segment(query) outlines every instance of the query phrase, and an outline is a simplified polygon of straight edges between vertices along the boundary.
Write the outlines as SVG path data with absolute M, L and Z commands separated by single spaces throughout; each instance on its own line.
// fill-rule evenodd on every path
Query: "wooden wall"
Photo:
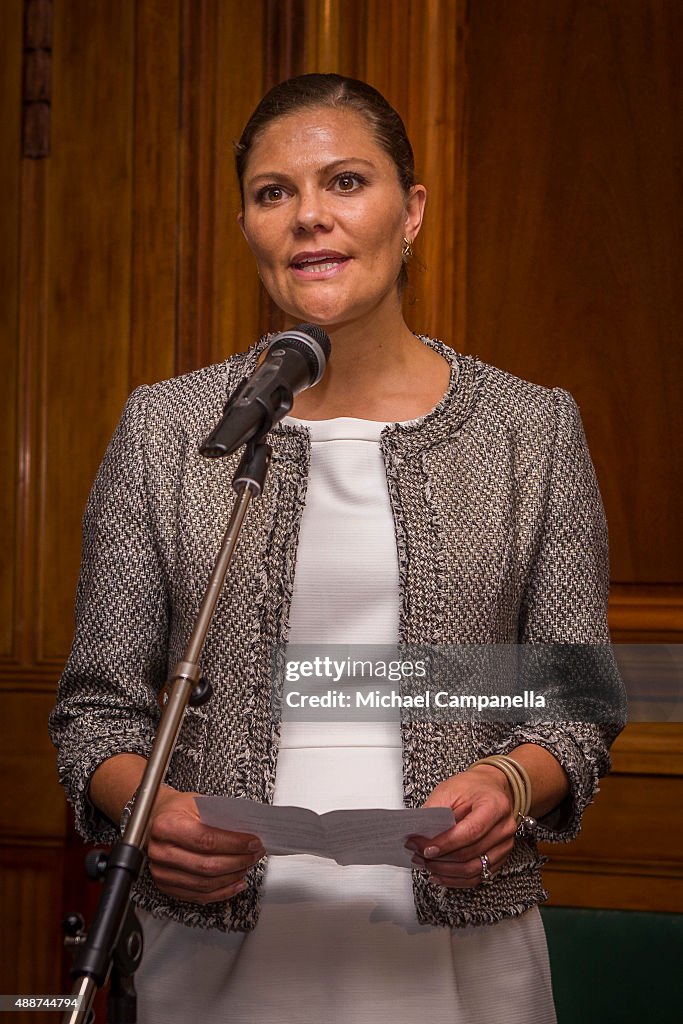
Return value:
M 679 643 L 683 629 L 683 564 L 680 545 L 680 461 L 681 201 L 680 67 L 683 63 L 683 7 L 665 0 L 518 0 L 259 0 L 247 5 L 230 0 L 5 0 L 0 6 L 0 319 L 4 416 L 0 418 L 2 522 L 0 616 L 2 912 L 1 992 L 59 991 L 58 925 L 64 890 L 79 892 L 70 834 L 44 725 L 70 639 L 81 511 L 98 462 L 130 388 L 224 358 L 278 320 L 263 294 L 239 232 L 231 144 L 266 85 L 305 70 L 336 70 L 366 78 L 382 90 L 404 115 L 430 197 L 407 314 L 412 325 L 531 380 L 569 388 L 580 403 L 610 518 L 614 586 L 611 613 L 615 640 L 632 643 Z M 683 910 L 682 846 L 683 746 L 680 724 L 631 725 L 615 747 L 615 766 L 578 842 L 553 854 L 547 877 L 556 903 Z M 47 155 L 30 156 L 37 139 Z

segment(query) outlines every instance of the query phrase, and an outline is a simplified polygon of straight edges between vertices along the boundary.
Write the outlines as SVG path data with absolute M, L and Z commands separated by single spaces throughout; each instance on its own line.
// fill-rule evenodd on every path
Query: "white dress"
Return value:
M 272 857 L 267 865 L 260 918 L 252 933 L 227 933 L 188 927 L 142 913 L 146 949 L 137 979 L 139 1024 L 182 1024 L 194 1018 L 203 1023 L 272 1024 L 412 1024 L 423 1018 L 435 1024 L 498 1024 L 555 1024 L 545 935 L 538 910 L 492 925 L 454 929 L 419 925 L 415 916 L 410 869 L 390 866 L 338 866 L 334 862 L 308 856 Z M 398 632 L 398 571 L 392 518 L 379 442 L 382 423 L 344 418 L 307 422 L 312 442 L 310 476 L 300 535 L 289 634 L 290 643 L 394 643 Z M 274 803 L 306 806 L 320 812 L 338 808 L 403 806 L 400 732 L 397 722 L 283 722 Z

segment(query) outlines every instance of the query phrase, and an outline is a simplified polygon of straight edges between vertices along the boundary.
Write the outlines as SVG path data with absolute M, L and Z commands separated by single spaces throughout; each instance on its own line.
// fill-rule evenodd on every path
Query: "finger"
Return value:
M 516 824 L 512 818 L 508 817 L 491 829 L 489 833 L 479 838 L 476 842 L 448 853 L 444 856 L 459 861 L 465 861 L 476 858 L 481 855 L 482 850 L 490 851 L 499 847 L 507 851 L 505 856 L 509 855 L 514 845 L 514 840 L 516 829 Z
M 480 799 L 466 815 L 460 818 L 453 827 L 430 839 L 419 837 L 418 851 L 428 858 L 435 858 L 447 853 L 472 847 L 479 848 L 490 831 L 506 819 L 512 820 L 507 802 L 502 799 L 497 799 L 495 793 Z
M 186 889 L 181 887 L 167 886 L 158 886 L 164 894 L 185 902 L 192 902 L 202 905 L 231 899 L 248 888 L 248 883 L 242 880 L 224 888 L 211 893 L 202 893 Z
M 206 895 L 227 889 L 243 880 L 246 874 L 246 870 L 237 870 L 217 875 L 201 875 L 163 866 L 150 864 L 150 870 L 153 878 L 158 887 L 172 888 L 190 893 L 194 892 Z
M 430 871 L 430 880 L 436 884 L 452 888 L 474 888 L 482 883 L 482 854 L 462 863 L 450 861 L 425 863 L 425 870 Z M 510 852 L 512 843 L 503 843 L 491 848 L 487 853 L 489 869 L 493 875 L 502 867 Z
M 428 871 L 431 875 L 446 878 L 474 877 L 477 872 L 481 873 L 483 853 L 479 852 L 464 860 L 454 860 L 441 858 L 436 860 L 428 860 L 415 855 L 412 861 L 415 867 Z M 487 846 L 488 866 L 492 872 L 498 871 L 510 854 L 514 845 L 511 840 Z
M 263 854 L 259 852 L 235 856 L 198 854 L 170 844 L 150 842 L 148 849 L 148 858 L 150 863 L 157 871 L 166 870 L 181 872 L 186 875 L 210 878 L 218 878 L 239 872 L 245 872 L 257 863 Z
M 492 849 L 499 844 L 506 844 L 509 848 L 508 853 L 512 849 L 515 830 L 515 824 L 512 818 L 508 818 L 497 824 L 470 846 L 450 848 L 448 842 L 441 842 L 438 847 L 442 852 L 438 854 L 424 857 L 419 845 L 415 851 L 414 864 L 421 860 L 426 863 L 434 865 L 434 869 L 438 871 L 438 864 L 448 860 L 457 863 L 464 863 L 479 856 L 482 849 Z M 428 841 L 432 847 L 436 843 L 436 839 Z M 425 848 L 430 850 L 430 845 Z
M 197 819 L 183 811 L 167 811 L 157 815 L 154 819 L 150 838 L 150 842 L 170 844 L 195 853 L 213 855 L 241 855 L 260 852 L 262 856 L 265 850 L 259 837 L 248 833 L 235 832 L 204 825 Z

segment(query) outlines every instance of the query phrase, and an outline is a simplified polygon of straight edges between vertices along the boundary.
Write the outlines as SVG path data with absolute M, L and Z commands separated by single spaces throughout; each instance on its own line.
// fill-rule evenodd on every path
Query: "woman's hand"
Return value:
M 155 804 L 147 847 L 148 860 L 153 879 L 161 892 L 178 899 L 203 904 L 232 898 L 248 886 L 244 879 L 247 872 L 266 852 L 259 838 L 249 834 L 223 830 L 202 824 L 194 799 L 195 794 L 181 793 L 169 788 L 163 788 Z
M 435 883 L 454 888 L 472 888 L 482 883 L 483 855 L 487 856 L 489 870 L 493 873 L 500 869 L 513 847 L 516 824 L 512 816 L 513 800 L 506 778 L 500 770 L 491 765 L 480 765 L 450 777 L 436 787 L 425 802 L 424 807 L 448 807 L 453 810 L 456 822 L 452 828 L 431 839 L 415 836 L 405 845 L 415 853 L 413 864 L 428 871 Z

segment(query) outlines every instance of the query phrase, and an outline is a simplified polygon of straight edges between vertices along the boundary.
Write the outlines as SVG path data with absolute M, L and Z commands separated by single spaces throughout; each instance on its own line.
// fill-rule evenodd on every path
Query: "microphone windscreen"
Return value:
M 281 348 L 296 351 L 302 356 L 309 369 L 310 377 L 305 386 L 311 386 L 318 382 L 324 374 L 331 349 L 331 343 L 328 335 L 320 326 L 304 322 L 276 335 L 270 343 L 268 352 Z
M 331 343 L 329 337 L 322 327 L 312 324 L 304 323 L 296 326 L 294 330 L 308 335 L 315 339 L 324 351 L 325 358 L 328 359 L 331 351 Z

